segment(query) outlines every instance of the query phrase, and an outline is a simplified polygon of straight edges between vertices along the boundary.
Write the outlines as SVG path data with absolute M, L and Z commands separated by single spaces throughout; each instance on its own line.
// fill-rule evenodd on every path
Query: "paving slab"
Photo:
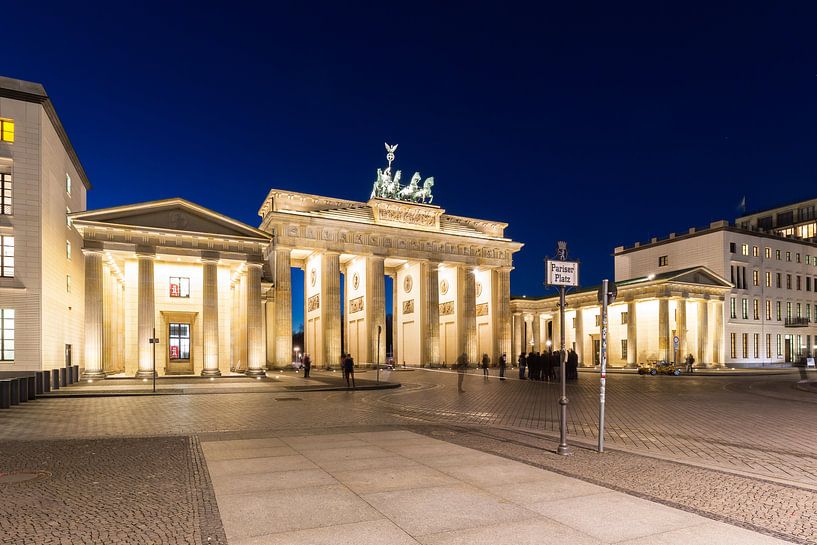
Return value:
M 548 544 L 597 545 L 602 543 L 657 544 L 780 545 L 779 540 L 529 465 L 462 446 L 400 430 L 378 432 L 299 435 L 279 438 L 287 447 L 276 446 L 275 437 L 202 443 L 225 531 L 231 545 L 352 543 L 356 544 L 419 543 L 426 545 L 503 545 Z M 281 448 L 293 450 L 298 454 L 255 458 L 256 453 Z M 237 457 L 229 460 L 222 459 L 226 452 Z
M 228 542 L 238 539 L 305 529 L 382 519 L 382 515 L 359 497 L 341 485 L 330 485 L 290 489 L 283 491 L 265 491 L 242 494 L 223 495 L 219 493 L 217 488 L 216 496 Z

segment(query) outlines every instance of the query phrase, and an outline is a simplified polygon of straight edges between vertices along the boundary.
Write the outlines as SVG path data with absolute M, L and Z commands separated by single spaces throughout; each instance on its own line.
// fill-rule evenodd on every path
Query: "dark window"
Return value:
M 801 290 L 802 289 L 801 284 L 801 277 L 802 276 L 798 275 L 796 277 L 796 288 L 797 290 Z
M 757 223 L 758 228 L 764 230 L 771 230 L 773 226 L 773 216 L 766 216 L 764 217 L 758 218 Z
M 660 256 L 658 260 L 658 266 L 667 266 L 668 264 L 668 256 L 664 255 L 666 256 Z
M 787 274 L 786 277 L 786 289 L 792 290 L 792 276 L 791 274 Z
M 736 253 L 736 243 L 730 241 L 729 246 L 730 253 Z
M 794 223 L 794 216 L 793 211 L 788 211 L 786 212 L 778 213 L 776 217 L 776 225 L 781 226 L 790 225 Z
M 15 319 L 15 309 L 0 309 L 0 361 L 14 361 L 15 355 L 14 349 Z
M 776 288 L 781 288 L 782 286 L 781 273 L 776 273 Z
M 811 277 L 806 277 L 806 291 L 811 291 Z
M 621 342 L 621 347 L 622 359 L 626 359 L 628 355 L 628 343 L 627 339 L 622 339 Z
M 0 214 L 7 215 L 12 215 L 12 178 L 10 173 L 0 173 Z

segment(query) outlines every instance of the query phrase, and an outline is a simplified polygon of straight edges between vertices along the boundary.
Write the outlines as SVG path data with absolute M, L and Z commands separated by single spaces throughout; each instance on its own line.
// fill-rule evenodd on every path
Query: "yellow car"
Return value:
M 638 370 L 638 374 L 642 375 L 644 374 L 655 375 L 660 374 L 678 376 L 682 373 L 681 369 L 670 362 L 662 361 L 656 361 L 658 362 L 643 364 L 639 364 Z

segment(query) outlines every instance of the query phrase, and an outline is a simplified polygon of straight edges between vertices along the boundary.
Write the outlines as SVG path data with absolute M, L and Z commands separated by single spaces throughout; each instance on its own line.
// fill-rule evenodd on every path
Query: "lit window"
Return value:
M 742 345 L 743 351 L 742 349 L 743 358 L 748 358 L 749 356 L 748 339 L 748 333 L 743 333 L 742 336 Z
M 621 342 L 621 357 L 622 359 L 626 359 L 628 355 L 628 343 L 627 339 L 622 339 Z
M 752 253 L 752 254 L 754 257 L 758 257 L 759 255 L 759 247 L 757 246 L 753 246 Z
M 772 347 L 771 334 L 766 333 L 766 357 L 771 359 L 772 355 Z
M 66 172 L 66 192 L 69 196 L 71 195 L 72 183 L 70 175 Z
M 169 323 L 169 360 L 190 360 L 190 323 Z
M 14 352 L 15 309 L 0 309 L 0 361 L 13 361 L 15 357 Z
M 759 286 L 759 271 L 757 270 L 753 270 L 753 285 L 755 286 Z
M 626 311 L 621 313 L 621 325 L 625 325 L 628 324 L 628 311 L 627 313 Z
M 190 294 L 190 279 L 186 277 L 170 277 L 169 288 L 169 293 L 170 297 L 189 298 Z
M 792 303 L 787 301 L 786 306 L 786 320 L 790 322 L 791 322 L 792 318 Z
M 779 249 L 775 251 L 776 256 L 776 260 L 781 260 L 781 252 Z
M 668 256 L 664 255 L 666 256 L 660 256 L 658 260 L 658 265 L 659 267 L 668 265 Z
M 730 318 L 735 319 L 736 317 L 736 300 L 733 296 L 730 300 Z
M 14 142 L 15 134 L 15 124 L 13 120 L 5 118 L 0 118 L 0 141 L 10 142 Z
M 766 272 L 765 276 L 766 280 L 766 287 L 771 287 L 771 286 L 772 281 L 771 272 Z
M 777 334 L 776 342 L 777 346 L 777 356 L 782 356 L 782 339 L 781 334 Z
M 798 319 L 802 318 L 802 307 L 801 303 L 796 303 L 796 316 Z
M 779 300 L 776 303 L 776 317 L 777 321 L 781 321 L 782 319 L 782 304 Z
M 801 263 L 801 255 L 798 251 L 795 255 L 795 260 L 797 263 Z
M 747 256 L 749 255 L 749 245 L 745 243 L 741 245 L 741 251 L 742 255 Z
M 730 333 L 730 354 L 731 358 L 736 358 L 736 333 Z
M 72 253 L 71 243 L 70 241 L 66 241 L 66 258 L 71 261 Z
M 66 275 L 66 287 L 67 293 L 71 293 L 71 278 L 70 274 L 68 275 Z
M 754 358 L 759 358 L 759 350 L 760 338 L 760 334 L 756 333 L 754 335 L 754 340 L 753 338 L 754 343 L 753 348 L 754 346 Z
M 67 227 L 71 228 L 71 221 L 70 216 L 71 212 L 70 208 L 66 207 L 66 223 Z
M 791 262 L 791 253 L 792 252 L 788 251 L 786 253 L 786 260 L 787 262 Z
M 2 245 L 2 252 L 0 255 L 0 277 L 14 277 L 14 249 L 15 245 L 13 236 L 0 236 L 0 242 Z
M 748 299 L 744 298 L 742 300 L 742 317 L 744 320 L 748 319 Z
M 766 319 L 770 321 L 772 318 L 772 310 L 771 301 L 767 299 L 765 303 L 766 307 Z
M 595 315 L 595 326 L 598 327 L 600 326 L 600 315 Z
M 759 305 L 759 300 L 754 298 L 753 303 L 753 319 L 755 320 L 759 320 L 760 318 Z
M 771 259 L 771 249 L 770 247 L 766 247 L 765 250 L 765 258 L 770 259 Z
M 0 173 L 0 214 L 7 215 L 12 215 L 12 177 L 11 173 Z

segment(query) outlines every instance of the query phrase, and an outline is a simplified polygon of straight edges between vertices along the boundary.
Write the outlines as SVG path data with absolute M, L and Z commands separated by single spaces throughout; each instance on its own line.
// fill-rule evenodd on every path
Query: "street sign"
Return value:
M 546 263 L 547 275 L 547 284 L 553 286 L 579 286 L 579 266 L 578 262 L 573 262 L 547 259 Z
M 679 349 L 679 338 L 678 336 L 674 336 L 673 339 L 674 349 L 677 350 Z
M 610 305 L 614 302 L 617 296 L 617 288 L 615 284 L 608 281 L 608 285 L 607 292 L 608 290 L 607 304 Z M 604 288 L 602 284 L 599 288 L 597 294 L 598 302 L 603 305 L 603 296 Z

